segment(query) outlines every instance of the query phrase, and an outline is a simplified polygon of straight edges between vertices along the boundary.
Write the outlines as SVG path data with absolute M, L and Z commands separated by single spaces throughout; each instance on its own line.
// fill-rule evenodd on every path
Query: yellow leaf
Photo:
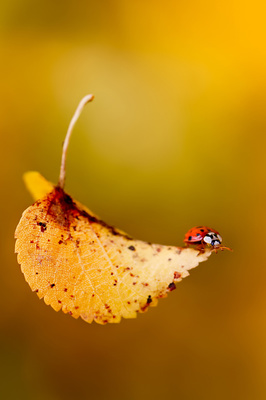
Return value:
M 139 240 L 135 240 L 98 219 L 87 209 L 77 202 L 73 201 L 61 188 L 56 187 L 48 195 L 37 201 L 24 212 L 16 230 L 16 249 L 23 273 L 32 290 L 36 292 L 39 298 L 44 298 L 45 303 L 50 305 L 57 311 L 61 309 L 76 318 L 80 316 L 87 322 L 96 321 L 103 324 L 109 322 L 119 322 L 121 317 L 130 318 L 136 317 L 136 313 L 146 311 L 148 307 L 156 305 L 158 298 L 164 297 L 175 288 L 175 283 L 189 275 L 188 270 L 197 266 L 201 261 L 205 261 L 211 253 L 209 249 L 200 254 L 196 249 L 150 244 Z M 49 183 L 42 178 L 44 184 L 43 188 L 48 187 Z

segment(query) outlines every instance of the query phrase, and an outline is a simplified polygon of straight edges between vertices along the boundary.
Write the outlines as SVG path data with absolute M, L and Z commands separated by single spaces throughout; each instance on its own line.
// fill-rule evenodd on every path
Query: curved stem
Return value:
M 63 189 L 64 188 L 66 171 L 66 157 L 69 143 L 70 139 L 74 126 L 80 115 L 85 105 L 89 102 L 93 100 L 94 96 L 90 94 L 82 98 L 70 122 L 66 136 L 63 145 L 61 164 L 60 171 L 58 186 Z

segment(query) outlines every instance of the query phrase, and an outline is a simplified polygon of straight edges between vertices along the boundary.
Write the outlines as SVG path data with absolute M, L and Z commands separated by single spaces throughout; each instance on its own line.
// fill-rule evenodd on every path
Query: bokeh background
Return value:
M 265 236 L 266 114 L 266 46 L 265 1 L 191 1 L 99 1 L 3 0 L 0 6 L 1 80 L 0 117 L 1 137 L 0 155 L 1 201 L 1 248 L 0 391 L 2 399 L 56 400 L 67 399 L 155 399 L 168 398 L 185 399 L 266 399 L 266 284 Z M 57 182 L 62 144 L 69 121 L 81 97 L 88 93 L 95 93 L 95 101 L 87 106 L 76 127 L 68 154 L 66 190 L 108 222 L 140 239 L 165 244 L 181 245 L 184 233 L 192 226 L 203 224 L 219 230 L 226 245 L 234 248 L 234 252 L 221 252 L 202 264 L 155 308 L 133 320 L 123 320 L 119 325 L 101 326 L 95 323 L 91 325 L 54 311 L 30 291 L 15 259 L 13 234 L 22 212 L 32 201 L 22 182 L 22 174 L 28 170 L 38 170 L 50 181 Z

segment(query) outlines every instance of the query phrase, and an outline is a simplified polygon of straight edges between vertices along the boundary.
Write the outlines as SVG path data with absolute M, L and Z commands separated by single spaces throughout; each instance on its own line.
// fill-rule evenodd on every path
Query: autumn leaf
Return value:
M 133 239 L 128 235 L 104 222 L 88 209 L 73 199 L 64 191 L 65 171 L 65 157 L 70 135 L 77 117 L 86 103 L 93 99 L 88 97 L 81 102 L 71 122 L 64 147 L 59 182 L 55 187 L 37 172 L 27 173 L 24 179 L 36 202 L 24 212 L 15 232 L 16 242 L 15 250 L 25 278 L 33 291 L 56 311 L 61 310 L 76 318 L 80 317 L 88 322 L 96 321 L 101 324 L 119 322 L 122 318 L 135 318 L 138 312 L 144 312 L 151 306 L 155 306 L 160 299 L 176 288 L 175 284 L 190 274 L 188 271 L 210 256 L 211 250 L 207 248 L 203 251 L 190 248 L 153 244 Z

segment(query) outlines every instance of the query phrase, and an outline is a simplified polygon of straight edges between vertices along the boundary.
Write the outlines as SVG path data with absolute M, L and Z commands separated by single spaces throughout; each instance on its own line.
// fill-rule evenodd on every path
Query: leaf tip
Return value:
M 53 190 L 54 187 L 52 183 L 48 182 L 39 172 L 35 171 L 29 171 L 23 174 L 23 180 L 27 189 L 30 193 L 34 200 L 35 201 L 42 198 Z

